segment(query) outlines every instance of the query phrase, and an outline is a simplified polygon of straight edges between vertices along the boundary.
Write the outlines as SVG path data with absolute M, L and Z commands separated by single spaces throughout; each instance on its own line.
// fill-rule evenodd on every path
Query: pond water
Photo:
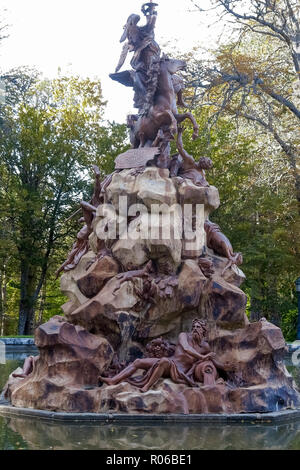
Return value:
M 279 449 L 300 450 L 300 421 L 277 425 L 262 425 L 252 424 L 247 425 L 233 424 L 229 425 L 203 424 L 160 424 L 138 425 L 123 425 L 98 423 L 84 424 L 65 424 L 54 422 L 47 422 L 36 419 L 12 417 L 8 418 L 0 416 L 0 450 L 25 449 L 91 449 L 114 450 L 193 450 L 198 449 L 229 450 L 251 450 L 262 449 L 275 450 Z M 3 387 L 9 374 L 17 367 L 22 364 L 25 357 L 32 352 L 25 351 L 8 354 L 6 364 L 0 364 L 0 391 Z M 286 362 L 289 372 L 293 374 L 296 381 L 300 387 L 300 368 L 292 365 L 290 357 L 286 357 Z

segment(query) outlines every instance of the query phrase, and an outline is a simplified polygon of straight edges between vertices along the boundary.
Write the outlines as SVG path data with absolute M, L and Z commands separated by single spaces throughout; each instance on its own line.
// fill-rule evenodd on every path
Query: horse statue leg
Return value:
M 169 124 L 169 129 L 170 133 L 173 138 L 177 133 L 177 120 L 171 110 L 164 110 L 166 111 L 158 112 L 152 112 L 152 116 L 151 116 L 153 120 L 158 126 L 160 128 Z
M 186 112 L 188 113 L 180 114 L 176 114 L 174 115 L 178 123 L 180 123 L 184 121 L 185 119 L 189 119 L 192 122 L 193 126 L 193 132 L 194 130 L 192 137 L 194 141 L 199 135 L 199 127 L 192 113 Z

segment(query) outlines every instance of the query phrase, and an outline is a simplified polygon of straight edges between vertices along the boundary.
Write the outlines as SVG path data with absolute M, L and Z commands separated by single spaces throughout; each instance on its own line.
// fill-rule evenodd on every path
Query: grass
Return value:
M 2 339 L 11 338 L 33 338 L 33 335 L 12 335 L 8 336 L 0 336 L 0 340 L 2 337 Z

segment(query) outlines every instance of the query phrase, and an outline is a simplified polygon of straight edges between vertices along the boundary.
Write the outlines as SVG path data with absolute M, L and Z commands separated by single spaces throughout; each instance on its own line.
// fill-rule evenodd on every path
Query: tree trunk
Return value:
M 276 278 L 271 277 L 273 278 L 268 278 L 267 284 L 266 295 L 269 307 L 269 314 L 270 322 L 274 324 L 279 327 L 280 327 L 281 321 L 281 314 L 278 308 L 277 282 Z
M 34 309 L 35 277 L 32 268 L 27 260 L 21 261 L 21 292 L 20 301 L 19 314 L 18 335 L 30 335 L 33 333 L 34 325 Z
M 261 309 L 261 305 L 260 301 L 256 298 L 251 296 L 250 307 L 250 321 L 253 322 L 259 321 L 262 316 Z
M 4 314 L 5 316 L 4 305 L 3 291 L 4 281 L 4 272 L 2 271 L 0 271 L 0 336 L 3 336 L 4 326 Z
M 7 265 L 3 264 L 3 268 L 1 272 L 0 273 L 0 336 L 4 336 L 5 324 L 5 319 L 7 311 L 7 283 L 6 266 Z
M 44 311 L 46 301 L 47 287 L 47 283 L 45 279 L 42 289 L 42 292 L 40 304 L 38 313 L 37 324 L 40 325 L 42 324 Z

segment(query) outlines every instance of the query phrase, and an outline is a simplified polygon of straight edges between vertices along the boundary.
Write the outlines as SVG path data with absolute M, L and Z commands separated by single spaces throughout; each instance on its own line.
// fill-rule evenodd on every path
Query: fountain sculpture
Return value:
M 84 223 L 66 261 L 58 271 L 62 272 L 61 289 L 70 300 L 62 306 L 63 316 L 56 316 L 35 330 L 35 341 L 40 356 L 27 358 L 23 368 L 10 375 L 4 394 L 14 407 L 70 412 L 121 413 L 222 413 L 269 412 L 299 407 L 300 396 L 283 363 L 286 347 L 281 329 L 265 320 L 250 323 L 245 312 L 247 297 L 239 287 L 246 277 L 238 267 L 242 262 L 242 254 L 234 252 L 230 242 L 217 225 L 209 221 L 209 214 L 219 206 L 219 191 L 207 182 L 205 171 L 211 169 L 212 161 L 204 157 L 198 162 L 184 150 L 182 139 L 183 121 L 187 119 L 192 122 L 194 140 L 198 134 L 197 122 L 190 112 L 179 112 L 177 107 L 184 109 L 186 105 L 183 98 L 184 83 L 178 72 L 185 68 L 186 62 L 167 57 L 153 38 L 157 15 L 155 2 L 143 4 L 142 10 L 147 24 L 140 26 L 140 16 L 132 13 L 127 20 L 121 40 L 124 44 L 119 62 L 111 78 L 134 90 L 134 104 L 138 112 L 127 117 L 132 148 L 115 159 L 115 171 L 100 182 L 100 170 L 95 166 L 95 189 L 90 202 L 81 202 Z M 129 52 L 133 53 L 130 70 L 120 71 Z M 170 143 L 173 139 L 177 145 L 178 153 L 172 157 Z

